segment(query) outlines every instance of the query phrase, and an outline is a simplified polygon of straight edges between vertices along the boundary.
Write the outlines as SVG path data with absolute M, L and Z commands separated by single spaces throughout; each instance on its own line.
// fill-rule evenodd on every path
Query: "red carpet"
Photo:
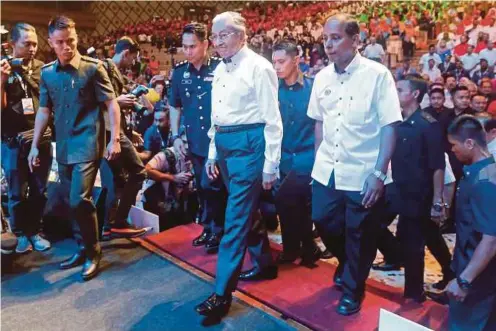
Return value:
M 434 330 L 442 330 L 447 329 L 447 308 L 428 300 L 423 305 L 412 303 L 404 304 L 401 289 L 391 287 L 370 279 L 367 283 L 367 293 L 360 313 L 349 317 L 341 316 L 334 311 L 341 294 L 342 293 L 332 288 L 332 280 L 335 267 L 327 263 L 319 261 L 318 268 L 310 269 L 294 265 L 282 266 L 279 270 L 279 276 L 276 280 L 255 282 L 238 282 L 238 290 L 248 295 L 306 326 L 318 330 L 354 330 L 365 331 L 377 329 L 379 317 L 379 309 L 383 308 Z M 191 244 L 192 239 L 201 233 L 201 227 L 195 224 L 177 227 L 161 233 L 147 237 L 146 240 L 158 248 L 195 267 L 211 275 L 215 275 L 216 267 L 216 255 L 207 255 L 202 248 L 193 248 Z M 279 248 L 277 244 L 272 246 L 275 251 Z M 248 268 L 247 261 L 244 269 Z

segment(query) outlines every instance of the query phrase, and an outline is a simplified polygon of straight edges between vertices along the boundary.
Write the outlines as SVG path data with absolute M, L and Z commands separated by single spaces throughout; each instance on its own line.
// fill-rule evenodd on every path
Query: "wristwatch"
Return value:
M 456 279 L 459 286 L 462 290 L 467 291 L 471 289 L 472 285 L 471 283 L 464 279 L 459 276 L 458 275 L 457 279 Z
M 443 210 L 443 206 L 444 208 L 445 204 L 441 202 L 438 202 L 434 203 L 432 207 L 434 210 L 434 211 L 438 212 L 442 212 Z
M 378 170 L 375 170 L 373 173 L 374 176 L 378 178 L 378 179 L 384 183 L 387 177 L 386 174 L 385 174 Z

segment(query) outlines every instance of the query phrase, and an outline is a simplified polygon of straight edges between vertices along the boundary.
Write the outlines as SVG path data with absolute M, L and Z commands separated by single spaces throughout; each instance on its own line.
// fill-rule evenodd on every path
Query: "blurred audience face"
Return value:
M 280 50 L 273 52 L 272 57 L 273 65 L 279 79 L 286 79 L 293 75 L 298 69 L 299 56 L 291 56 L 287 54 L 285 50 Z
M 161 97 L 163 92 L 164 92 L 164 88 L 165 88 L 163 84 L 159 83 L 157 83 L 154 88 L 155 92 L 156 91 Z
M 445 101 L 445 97 L 444 93 L 438 92 L 434 92 L 429 95 L 430 105 L 435 109 L 441 109 L 443 106 Z
M 345 32 L 346 23 L 336 18 L 332 18 L 327 21 L 323 30 L 323 38 L 325 51 L 330 61 L 339 65 L 347 63 L 355 56 L 359 38 L 358 35 L 351 37 Z
M 463 90 L 458 90 L 453 96 L 453 101 L 455 108 L 459 109 L 460 110 L 464 110 L 468 108 L 470 104 L 470 95 L 469 91 Z
M 477 112 L 483 112 L 486 110 L 487 104 L 487 97 L 481 95 L 477 95 L 473 97 L 471 103 L 471 108 L 475 110 Z
M 218 54 L 223 58 L 227 58 L 231 57 L 236 54 L 239 50 L 243 46 L 245 37 L 244 33 L 236 29 L 236 27 L 232 21 L 232 19 L 227 17 L 223 17 L 223 18 L 216 20 L 212 27 L 212 33 L 211 38 L 214 47 Z
M 434 83 L 436 83 L 440 84 L 444 86 L 444 78 L 441 76 L 437 77 L 434 81 Z
M 48 37 L 49 44 L 54 51 L 58 59 L 64 64 L 68 64 L 75 55 L 77 51 L 78 39 L 77 33 L 75 28 L 68 28 L 66 29 L 56 30 Z
M 480 65 L 481 71 L 484 71 L 488 69 L 488 61 L 484 59 L 481 59 L 480 61 Z
M 477 94 L 478 93 L 478 89 L 476 84 L 470 81 L 467 86 L 469 89 L 470 94 L 470 98 L 471 98 Z
M 183 51 L 185 55 L 187 60 L 191 63 L 201 63 L 205 59 L 208 47 L 208 40 L 200 41 L 196 35 L 191 33 L 185 33 L 182 37 L 182 41 Z
M 492 85 L 491 81 L 487 80 L 481 82 L 480 91 L 482 94 L 487 95 L 491 95 L 492 93 Z
M 11 44 L 13 49 L 13 53 L 14 57 L 27 59 L 32 60 L 36 54 L 38 46 L 38 42 L 37 35 L 35 31 L 31 31 L 21 30 L 19 38 L 16 42 Z
M 168 112 L 166 111 L 155 111 L 154 114 L 154 125 L 156 125 L 159 130 L 165 130 L 169 128 L 169 119 Z

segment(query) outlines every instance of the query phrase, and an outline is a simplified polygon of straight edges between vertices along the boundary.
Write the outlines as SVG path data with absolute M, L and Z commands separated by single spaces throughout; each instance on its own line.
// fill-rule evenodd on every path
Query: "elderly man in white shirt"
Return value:
M 198 314 L 210 317 L 221 318 L 228 313 L 232 299 L 232 293 L 236 288 L 238 277 L 243 280 L 274 279 L 277 275 L 277 268 L 273 263 L 266 231 L 260 229 L 254 230 L 254 224 L 261 223 L 252 216 L 257 208 L 262 188 L 269 191 L 276 180 L 281 154 L 282 132 L 282 123 L 278 103 L 278 78 L 270 62 L 252 51 L 245 45 L 246 33 L 245 19 L 237 12 L 224 12 L 213 19 L 212 34 L 210 38 L 217 52 L 223 59 L 214 72 L 212 87 L 212 100 L 211 127 L 208 134 L 211 139 L 206 170 L 210 179 L 216 178 L 220 172 L 228 190 L 228 199 L 226 211 L 224 235 L 220 243 L 217 266 L 215 292 L 206 300 L 195 308 Z M 254 268 L 240 274 L 244 256 L 248 247 Z
M 467 49 L 467 53 L 459 58 L 463 64 L 463 67 L 466 71 L 470 73 L 476 68 L 480 61 L 479 59 L 479 55 L 475 53 L 473 53 L 474 49 L 473 45 L 469 45 Z
M 494 49 L 494 45 L 492 42 L 487 44 L 487 48 L 484 49 L 479 52 L 479 58 L 482 59 L 486 59 L 488 62 L 489 67 L 494 68 L 494 66 L 496 62 L 496 49 Z
M 370 44 L 366 46 L 363 52 L 363 56 L 369 59 L 373 60 L 377 62 L 383 63 L 385 54 L 384 50 L 382 46 L 382 45 L 376 43 L 376 39 L 373 35 L 370 39 Z
M 437 78 L 442 77 L 442 74 L 439 68 L 435 65 L 435 61 L 434 59 L 430 59 L 428 63 L 428 68 L 423 70 L 422 73 L 423 75 L 427 75 L 429 77 L 429 81 L 432 83 L 436 81 Z
M 428 69 L 428 63 L 430 59 L 434 59 L 436 63 L 436 66 L 442 63 L 442 60 L 440 56 L 436 53 L 436 49 L 435 45 L 430 45 L 429 48 L 429 52 L 421 56 L 420 60 L 419 61 L 419 71 L 421 72 Z
M 365 291 L 365 283 L 376 253 L 376 236 L 379 226 L 376 215 L 384 206 L 384 184 L 388 182 L 390 177 L 386 174 L 395 144 L 395 131 L 393 125 L 402 120 L 398 97 L 393 76 L 385 66 L 362 57 L 357 51 L 359 40 L 359 27 L 356 20 L 346 15 L 335 15 L 328 19 L 324 27 L 323 40 L 330 64 L 316 76 L 307 114 L 316 121 L 316 159 L 312 173 L 313 183 L 312 208 L 312 217 L 325 244 L 340 261 L 334 277 L 334 283 L 344 291 L 337 309 L 338 314 L 349 315 L 359 312 Z

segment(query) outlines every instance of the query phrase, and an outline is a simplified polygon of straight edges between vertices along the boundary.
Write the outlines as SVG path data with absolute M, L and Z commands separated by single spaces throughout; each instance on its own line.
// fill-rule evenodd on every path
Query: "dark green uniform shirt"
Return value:
M 62 66 L 58 60 L 46 65 L 42 68 L 40 86 L 40 107 L 50 107 L 54 115 L 56 135 L 56 154 L 57 162 L 64 164 L 72 164 L 97 160 L 102 157 L 105 144 L 105 128 L 103 118 L 103 111 L 106 107 L 101 107 L 101 103 L 115 98 L 114 92 L 107 73 L 101 62 L 77 53 L 68 65 Z

